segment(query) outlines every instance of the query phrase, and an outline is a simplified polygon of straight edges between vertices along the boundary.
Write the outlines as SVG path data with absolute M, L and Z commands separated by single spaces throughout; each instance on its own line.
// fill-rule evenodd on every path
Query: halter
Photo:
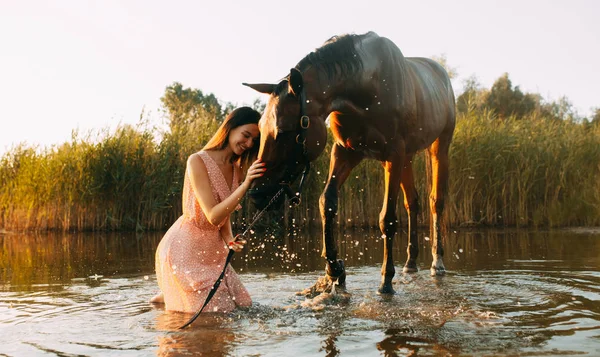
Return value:
M 306 115 L 306 103 L 304 87 L 303 87 L 299 95 L 300 107 L 300 116 L 299 125 L 297 130 L 296 141 L 297 148 L 301 151 L 304 164 L 304 168 L 297 191 L 294 193 L 290 186 L 292 182 L 282 182 L 281 184 L 290 200 L 290 205 L 295 206 L 301 204 L 301 191 L 307 176 L 310 170 L 310 162 L 308 159 L 308 154 L 306 144 L 306 138 L 308 129 L 310 125 L 310 119 L 308 115 Z

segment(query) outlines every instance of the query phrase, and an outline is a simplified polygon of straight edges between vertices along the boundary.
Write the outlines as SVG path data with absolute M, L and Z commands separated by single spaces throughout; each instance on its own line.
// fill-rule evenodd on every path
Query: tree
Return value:
M 466 113 L 481 109 L 488 94 L 487 90 L 483 89 L 476 76 L 472 75 L 463 81 L 463 92 L 458 96 L 457 101 L 457 111 L 460 113 Z
M 485 106 L 495 112 L 499 118 L 506 118 L 512 115 L 518 117 L 522 117 L 533 112 L 539 105 L 539 97 L 533 94 L 525 94 L 520 90 L 519 86 L 513 87 L 510 79 L 508 73 L 505 73 L 495 81 L 485 101 Z
M 256 98 L 252 104 L 252 108 L 256 110 L 260 113 L 264 113 L 266 107 L 266 103 L 260 98 Z
M 450 79 L 454 79 L 457 75 L 458 74 L 455 68 L 448 65 L 446 56 L 444 53 L 438 56 L 437 55 L 431 56 L 431 60 L 432 59 L 440 64 L 446 71 L 447 72 Z
M 172 130 L 177 127 L 185 126 L 199 120 L 208 120 L 212 119 L 221 122 L 225 114 L 221 105 L 217 99 L 212 93 L 204 95 L 200 89 L 184 88 L 180 82 L 175 82 L 171 85 L 166 87 L 165 94 L 161 97 L 161 101 L 169 116 L 169 125 Z
M 592 108 L 593 113 L 592 114 L 591 123 L 595 125 L 600 125 L 600 107 L 595 107 L 597 108 Z
M 561 96 L 558 100 L 543 104 L 541 107 L 541 111 L 543 115 L 552 119 L 559 120 L 578 120 L 579 118 L 577 113 L 572 103 L 566 96 Z

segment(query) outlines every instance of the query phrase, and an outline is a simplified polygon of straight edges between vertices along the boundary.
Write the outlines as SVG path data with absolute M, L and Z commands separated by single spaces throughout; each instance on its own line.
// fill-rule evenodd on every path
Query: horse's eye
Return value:
M 276 140 L 274 141 L 279 141 L 280 138 L 283 133 L 284 135 L 284 130 L 281 128 L 277 128 L 274 139 Z
M 284 130 L 282 128 L 278 127 L 277 127 L 275 131 L 275 136 L 279 136 L 279 135 L 284 133 Z

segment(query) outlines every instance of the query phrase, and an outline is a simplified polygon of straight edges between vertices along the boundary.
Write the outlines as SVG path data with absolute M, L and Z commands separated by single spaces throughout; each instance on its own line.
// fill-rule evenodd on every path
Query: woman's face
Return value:
M 255 145 L 260 132 L 257 124 L 244 124 L 246 125 L 239 126 L 231 130 L 229 137 L 229 144 L 233 151 L 238 156 Z

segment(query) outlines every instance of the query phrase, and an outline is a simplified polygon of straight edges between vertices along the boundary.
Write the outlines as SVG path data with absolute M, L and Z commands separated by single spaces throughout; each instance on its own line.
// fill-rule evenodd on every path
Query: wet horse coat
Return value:
M 355 166 L 364 158 L 380 160 L 385 171 L 385 195 L 380 217 L 380 228 L 385 237 L 380 293 L 393 293 L 392 280 L 395 273 L 392 254 L 393 240 L 398 228 L 396 205 L 400 187 L 404 194 L 404 204 L 409 216 L 408 258 L 404 266 L 404 272 L 417 272 L 416 259 L 418 254 L 417 229 L 418 198 L 414 182 L 412 165 L 413 155 L 422 150 L 427 150 L 431 181 L 430 199 L 433 260 L 430 273 L 437 275 L 444 274 L 441 222 L 449 173 L 448 153 L 455 125 L 455 100 L 450 80 L 445 70 L 435 61 L 424 58 L 405 58 L 396 45 L 388 39 L 371 32 L 363 35 L 347 35 L 333 38 L 301 60 L 285 79 L 277 84 L 245 84 L 260 92 L 270 94 L 269 102 L 259 124 L 261 135 L 259 157 L 268 165 L 265 176 L 254 181 L 250 194 L 257 206 L 261 207 L 282 181 L 291 182 L 302 170 L 307 163 L 319 156 L 325 147 L 327 132 L 325 121 L 328 117 L 334 139 L 328 179 L 320 201 L 323 230 L 323 255 L 327 261 L 327 275 L 343 285 L 345 278 L 344 264 L 338 257 L 333 233 L 334 219 L 336 215 L 339 189 Z M 301 124 L 301 117 L 307 117 L 310 125 Z

